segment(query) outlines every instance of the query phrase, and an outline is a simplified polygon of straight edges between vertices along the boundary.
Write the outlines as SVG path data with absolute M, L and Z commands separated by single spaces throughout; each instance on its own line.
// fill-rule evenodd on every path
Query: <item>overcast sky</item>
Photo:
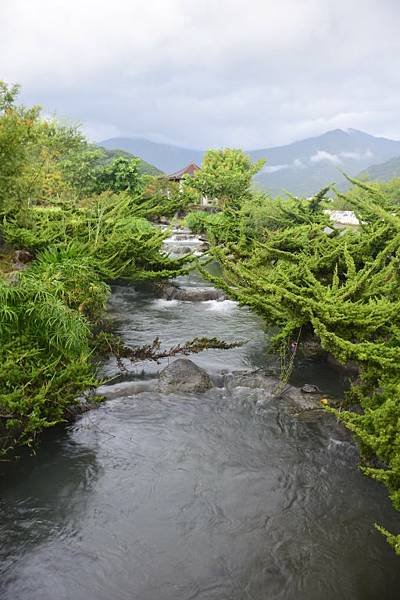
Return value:
M 115 136 L 138 136 L 199 148 L 215 146 L 264 147 L 286 143 L 336 128 L 355 128 L 400 140 L 400 0 L 0 0 L 0 79 L 22 84 L 24 103 L 40 103 L 45 111 L 80 123 L 91 138 L 97 140 Z

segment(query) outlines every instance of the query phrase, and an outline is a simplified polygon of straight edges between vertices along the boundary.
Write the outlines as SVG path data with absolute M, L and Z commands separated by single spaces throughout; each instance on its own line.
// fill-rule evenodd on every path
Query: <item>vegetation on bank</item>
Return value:
M 213 277 L 204 270 L 204 274 L 231 297 L 251 307 L 263 316 L 267 323 L 279 329 L 273 341 L 283 355 L 298 342 L 298 347 L 311 338 L 342 363 L 354 361 L 360 366 L 360 375 L 353 383 L 344 407 L 339 411 L 329 407 L 355 435 L 360 444 L 363 472 L 384 483 L 396 508 L 400 509 L 400 205 L 400 187 L 398 181 L 382 185 L 353 181 L 354 187 L 344 196 L 338 194 L 337 201 L 354 210 L 361 224 L 358 229 L 338 230 L 333 227 L 325 210 L 332 207 L 333 201 L 326 199 L 328 187 L 311 199 L 290 198 L 273 200 L 264 195 L 251 193 L 249 188 L 232 203 L 224 203 L 222 211 L 216 214 L 194 213 L 188 215 L 186 221 L 194 231 L 207 234 L 212 244 L 211 253 L 223 267 L 223 277 Z M 396 550 L 400 555 L 400 537 L 381 530 Z
M 0 84 L 0 443 L 3 452 L 21 442 L 31 443 L 40 431 L 63 419 L 82 393 L 96 385 L 95 357 L 102 316 L 110 291 L 109 283 L 116 279 L 150 279 L 171 277 L 182 271 L 184 260 L 171 260 L 161 250 L 166 233 L 150 223 L 148 218 L 155 214 L 173 215 L 182 202 L 175 190 L 160 205 L 160 198 L 151 188 L 152 179 L 141 172 L 139 159 L 123 156 L 111 157 L 88 143 L 76 128 L 43 119 L 38 108 L 26 108 L 15 104 L 18 88 Z

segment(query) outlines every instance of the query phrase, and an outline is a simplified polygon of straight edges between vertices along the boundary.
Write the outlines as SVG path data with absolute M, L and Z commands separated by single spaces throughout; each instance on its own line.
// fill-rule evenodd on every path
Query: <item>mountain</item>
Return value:
M 155 166 L 162 171 L 166 173 L 171 173 L 180 169 L 189 163 L 194 162 L 200 165 L 201 164 L 204 152 L 202 151 L 180 147 L 168 144 L 152 142 L 142 138 L 125 138 L 113 138 L 100 142 L 99 145 L 109 150 L 118 149 L 124 150 L 134 155 Z
M 397 156 L 383 163 L 371 165 L 365 170 L 359 173 L 357 177 L 360 179 L 368 179 L 372 181 L 381 181 L 385 182 L 395 178 L 400 178 L 400 156 Z
M 252 158 L 267 157 L 267 162 L 262 172 L 256 176 L 255 181 L 257 185 L 275 195 L 280 194 L 283 189 L 297 195 L 311 195 L 329 183 L 344 183 L 345 179 L 340 171 L 354 176 L 374 163 L 381 162 L 400 154 L 400 142 L 384 138 L 376 137 L 363 132 L 352 129 L 346 130 L 336 129 L 325 133 L 319 136 L 307 139 L 284 146 L 259 151 L 251 152 Z
M 101 162 L 103 165 L 107 164 L 111 162 L 118 157 L 132 158 L 135 156 L 133 154 L 127 151 L 119 149 L 113 150 L 109 150 L 103 147 L 100 148 L 105 151 L 105 158 Z M 147 162 L 140 158 L 138 167 L 140 175 L 160 175 L 162 172 L 153 165 Z
M 353 129 L 346 130 L 336 129 L 317 136 L 282 146 L 246 151 L 255 160 L 264 157 L 267 161 L 265 167 L 255 178 L 254 182 L 256 186 L 274 195 L 288 191 L 294 194 L 309 196 L 331 182 L 341 183 L 345 181 L 341 170 L 350 175 L 355 175 L 376 163 L 383 162 L 400 155 L 400 141 L 378 137 Z M 141 138 L 113 138 L 100 143 L 106 148 L 111 149 L 120 148 L 144 159 L 163 171 L 169 173 L 176 171 L 192 161 L 201 164 L 203 151 L 152 142 Z

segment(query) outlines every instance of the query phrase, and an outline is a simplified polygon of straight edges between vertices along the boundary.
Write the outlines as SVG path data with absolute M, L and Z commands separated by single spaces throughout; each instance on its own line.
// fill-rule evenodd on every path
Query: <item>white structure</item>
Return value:
M 329 215 L 330 218 L 334 225 L 338 227 L 355 226 L 359 226 L 360 222 L 353 211 L 326 210 L 325 209 L 325 213 Z

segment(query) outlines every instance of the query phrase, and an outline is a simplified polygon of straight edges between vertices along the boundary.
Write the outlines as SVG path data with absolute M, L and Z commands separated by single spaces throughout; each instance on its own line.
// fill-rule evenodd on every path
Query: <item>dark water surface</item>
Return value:
M 356 449 L 333 419 L 323 413 L 294 416 L 283 402 L 271 401 L 262 412 L 255 410 L 251 390 L 240 387 L 231 394 L 221 387 L 202 395 L 161 395 L 155 389 L 132 396 L 118 397 L 82 417 L 74 426 L 49 432 L 35 457 L 25 451 L 18 462 L 0 467 L 0 600 L 337 600 L 390 600 L 400 597 L 400 562 L 372 524 L 377 521 L 396 531 L 400 517 L 391 507 L 384 488 L 359 474 Z M 212 372 L 248 368 L 275 361 L 266 351 L 262 322 L 254 315 L 230 302 L 183 303 L 163 301 L 127 287 L 115 288 L 110 311 L 126 340 L 135 343 L 148 342 L 158 335 L 169 345 L 201 334 L 250 341 L 244 347 L 226 352 L 209 351 L 193 359 Z M 344 382 L 332 370 L 308 362 L 297 366 L 295 383 L 316 382 L 328 393 L 339 394 Z M 141 364 L 134 373 L 147 377 L 160 367 Z M 116 372 L 112 360 L 105 368 L 108 375 Z

